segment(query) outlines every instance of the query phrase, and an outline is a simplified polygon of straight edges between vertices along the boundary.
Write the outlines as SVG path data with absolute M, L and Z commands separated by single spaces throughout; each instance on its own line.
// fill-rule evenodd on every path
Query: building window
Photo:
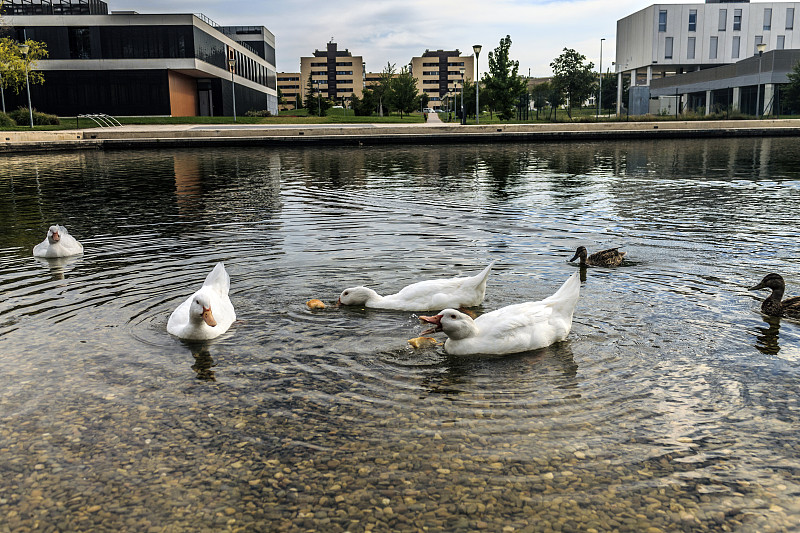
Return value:
M 666 37 L 665 40 L 665 59 L 672 59 L 673 55 L 673 37 Z
M 709 55 L 709 59 L 717 59 L 718 49 L 718 37 L 712 36 L 710 38 Z
M 763 36 L 759 35 L 756 35 L 754 39 L 754 55 L 758 55 L 758 50 L 757 46 L 762 43 L 763 43 Z
M 779 35 L 777 38 L 777 42 L 776 49 L 781 50 L 785 49 L 785 35 Z
M 740 31 L 741 29 L 742 9 L 735 9 L 734 11 L 733 30 L 736 31 Z
M 793 30 L 794 8 L 787 8 L 786 13 L 786 29 L 789 30 Z
M 718 30 L 721 31 L 725 31 L 726 29 L 727 15 L 727 9 L 720 9 L 719 13 L 719 17 Z
M 91 44 L 89 28 L 70 27 L 69 30 L 69 37 L 70 59 L 91 59 Z
M 764 15 L 763 30 L 768 32 L 771 28 L 772 9 L 770 8 L 765 8 L 764 11 Z
M 690 37 L 688 38 L 687 47 L 687 59 L 695 59 L 696 39 L 695 37 Z
M 690 10 L 689 11 L 689 16 L 688 31 L 692 32 L 696 31 L 697 15 L 697 11 L 696 9 L 692 9 Z
M 667 22 L 667 11 L 665 10 L 660 10 L 659 13 L 659 27 L 658 31 L 661 32 L 666 32 Z
M 739 36 L 735 36 L 733 37 L 732 46 L 732 58 L 739 58 L 740 56 L 740 38 Z

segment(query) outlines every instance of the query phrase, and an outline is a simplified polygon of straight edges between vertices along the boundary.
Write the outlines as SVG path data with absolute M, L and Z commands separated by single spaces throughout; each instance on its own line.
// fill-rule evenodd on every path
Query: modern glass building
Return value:
M 278 110 L 274 35 L 264 26 L 221 26 L 200 14 L 141 14 L 134 12 L 109 12 L 106 3 L 98 0 L 6 0 L 3 6 L 3 25 L 0 32 L 21 41 L 28 39 L 45 42 L 49 53 L 48 59 L 39 61 L 37 69 L 43 72 L 46 83 L 30 87 L 33 107 L 41 111 L 66 116 L 90 113 L 105 113 L 111 115 L 229 116 L 233 114 L 234 94 L 237 115 L 252 110 L 267 110 L 276 115 Z M 5 94 L 9 105 L 27 106 L 26 94 Z M 233 74 L 229 68 L 231 58 L 234 62 Z

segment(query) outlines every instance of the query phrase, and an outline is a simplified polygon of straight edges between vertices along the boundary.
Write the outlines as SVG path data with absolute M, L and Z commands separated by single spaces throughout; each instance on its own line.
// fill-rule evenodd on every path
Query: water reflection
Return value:
M 180 531 L 208 528 L 349 530 L 357 523 L 381 530 L 612 529 L 794 531 L 800 526 L 796 489 L 800 484 L 796 431 L 800 328 L 789 320 L 754 320 L 755 303 L 740 287 L 770 271 L 785 271 L 789 285 L 797 286 L 797 223 L 800 157 L 793 138 L 690 141 L 407 147 L 189 150 L 72 153 L 5 157 L 0 168 L 0 211 L 7 216 L 7 231 L 0 233 L 0 359 L 6 379 L 0 381 L 0 449 L 14 472 L 41 474 L 0 477 L 0 514 L 11 531 L 36 529 L 31 494 L 51 494 L 70 509 L 50 505 L 48 518 L 68 529 L 148 530 L 155 522 Z M 576 268 L 566 263 L 578 245 L 599 249 L 623 245 L 633 260 L 616 269 L 581 269 L 581 296 L 569 340 L 539 351 L 504 357 L 457 358 L 437 348 L 416 353 L 406 346 L 409 332 L 422 328 L 411 314 L 338 308 L 312 313 L 302 303 L 314 296 L 329 301 L 357 282 L 390 292 L 415 281 L 466 274 L 499 259 L 487 291 L 486 310 L 548 297 Z M 220 260 L 232 277 L 231 297 L 242 320 L 222 344 L 181 344 L 165 331 L 168 315 Z M 31 249 L 54 220 L 67 224 L 88 248 L 81 262 L 62 266 L 31 262 Z
M 756 342 L 755 347 L 762 353 L 768 355 L 777 355 L 780 351 L 779 338 L 779 334 L 781 323 L 781 318 L 764 315 L 762 315 L 762 319 L 767 326 L 756 326 L 755 331 Z
M 208 349 L 204 347 L 192 349 L 192 355 L 195 362 L 191 367 L 195 372 L 198 380 L 211 382 L 216 381 L 215 373 L 213 369 L 216 365 Z
M 56 257 L 52 258 L 34 257 L 35 260 L 43 267 L 49 270 L 50 273 L 54 280 L 64 280 L 67 269 L 79 261 L 82 260 L 83 256 L 70 256 L 66 257 Z

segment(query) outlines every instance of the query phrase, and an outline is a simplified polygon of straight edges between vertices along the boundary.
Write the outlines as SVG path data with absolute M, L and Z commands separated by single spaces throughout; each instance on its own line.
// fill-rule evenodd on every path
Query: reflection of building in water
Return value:
M 175 187 L 178 210 L 179 214 L 185 214 L 186 211 L 192 212 L 192 206 L 198 202 L 198 198 L 202 193 L 202 179 L 199 158 L 189 153 L 181 153 L 173 155 L 173 160 L 175 176 Z

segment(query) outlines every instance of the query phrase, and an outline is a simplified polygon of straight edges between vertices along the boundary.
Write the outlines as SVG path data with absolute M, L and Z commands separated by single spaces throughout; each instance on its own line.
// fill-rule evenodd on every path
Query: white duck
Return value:
M 524 303 L 508 306 L 482 315 L 474 320 L 465 314 L 453 309 L 444 309 L 440 314 L 431 317 L 421 316 L 421 320 L 436 325 L 423 333 L 423 335 L 436 331 L 443 331 L 448 337 L 444 345 L 445 352 L 455 355 L 490 354 L 508 354 L 539 349 L 565 339 L 571 329 L 573 312 L 578 300 L 580 291 L 580 282 L 579 273 L 574 273 L 555 294 L 541 301 Z
M 475 276 L 423 281 L 408 285 L 395 294 L 384 296 L 379 295 L 376 291 L 363 286 L 344 289 L 339 298 L 339 303 L 345 305 L 356 305 L 371 308 L 411 311 L 419 311 L 440 309 L 444 307 L 473 307 L 481 304 L 485 296 L 486 284 L 494 261 L 481 272 Z
M 201 288 L 181 304 L 170 316 L 167 326 L 167 331 L 171 334 L 184 339 L 197 340 L 206 340 L 214 338 L 226 332 L 237 317 L 229 297 L 230 279 L 221 261 L 206 278 Z
M 83 254 L 83 245 L 70 235 L 65 227 L 58 225 L 54 225 L 49 228 L 46 239 L 34 247 L 33 252 L 34 257 L 48 258 L 65 257 L 75 255 Z

